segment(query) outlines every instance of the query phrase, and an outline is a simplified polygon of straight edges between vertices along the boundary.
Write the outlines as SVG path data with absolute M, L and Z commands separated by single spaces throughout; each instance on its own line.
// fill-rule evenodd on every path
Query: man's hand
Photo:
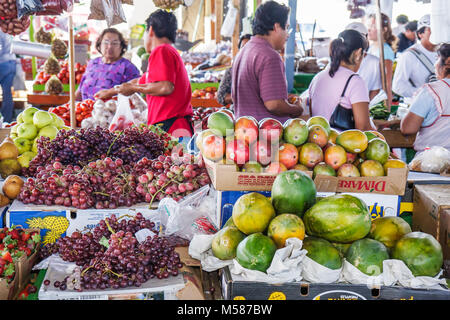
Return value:
M 105 100 L 109 99 L 118 93 L 116 92 L 113 87 L 112 89 L 104 89 L 97 92 L 94 96 L 98 99 Z
M 135 93 L 136 92 L 135 88 L 133 84 L 127 82 L 115 87 L 117 92 L 125 96 L 129 96 Z

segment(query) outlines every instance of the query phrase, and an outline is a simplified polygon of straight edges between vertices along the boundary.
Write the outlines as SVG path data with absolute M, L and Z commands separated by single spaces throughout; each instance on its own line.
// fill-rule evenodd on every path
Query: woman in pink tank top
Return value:
M 426 147 L 439 146 L 444 147 L 450 150 L 450 54 L 450 43 L 443 43 L 438 50 L 439 58 L 435 65 L 436 74 L 438 81 L 426 84 L 422 88 L 418 93 L 407 114 L 401 121 L 401 132 L 404 134 L 417 134 L 414 144 L 415 151 L 423 151 Z

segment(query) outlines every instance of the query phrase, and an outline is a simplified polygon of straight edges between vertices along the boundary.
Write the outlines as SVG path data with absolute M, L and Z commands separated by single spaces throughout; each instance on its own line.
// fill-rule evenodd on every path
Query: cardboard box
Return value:
M 398 286 L 387 287 L 383 286 L 371 288 L 366 285 L 356 285 L 344 283 L 323 284 L 321 283 L 309 283 L 305 281 L 275 284 L 271 284 L 263 282 L 248 281 L 230 273 L 229 268 L 223 268 L 221 272 L 222 293 L 225 300 L 450 300 L 450 291 L 435 289 L 431 290 L 425 289 L 411 289 Z
M 16 270 L 16 274 L 12 282 L 8 283 L 6 279 L 4 278 L 0 278 L 0 300 L 11 300 L 14 298 L 18 291 L 18 278 L 17 267 Z
M 397 195 L 404 195 L 408 173 L 408 168 L 392 168 L 388 170 L 388 175 L 380 177 L 356 177 L 352 178 L 342 177 L 335 177 L 320 175 L 316 176 L 314 180 L 317 190 L 321 192 L 344 192 L 373 193 Z M 205 164 L 212 183 L 215 189 L 219 191 L 270 191 L 273 183 L 277 174 L 261 173 L 257 174 L 253 173 L 235 171 L 237 166 L 233 165 L 221 164 L 205 159 Z
M 41 286 L 39 292 L 39 300 L 176 300 L 176 293 L 183 288 L 184 288 L 185 284 L 183 277 L 180 273 L 177 277 L 170 277 L 166 279 L 151 279 L 145 283 L 140 287 L 132 287 L 114 290 L 92 290 L 79 292 L 77 291 L 68 289 L 63 291 L 53 287 L 54 281 L 63 279 L 67 275 L 49 265 L 44 280 L 51 280 L 51 285 L 47 286 Z
M 449 233 L 450 225 L 450 185 L 438 184 L 440 185 L 416 185 L 414 192 L 413 223 L 413 231 L 421 231 L 433 235 L 440 243 L 442 247 L 444 255 L 444 259 L 450 259 Z
M 146 217 L 150 217 L 154 216 L 155 211 L 148 208 L 148 204 L 138 205 L 128 208 L 107 209 L 103 210 L 99 209 L 92 209 L 82 210 L 60 206 L 50 206 L 26 205 L 15 199 L 6 213 L 5 221 L 5 225 L 9 227 L 12 225 L 19 225 L 25 228 L 37 228 L 41 229 L 42 244 L 54 243 L 58 238 L 70 235 L 77 230 L 93 229 L 101 220 L 114 214 L 118 217 L 124 215 L 133 215 L 140 212 Z

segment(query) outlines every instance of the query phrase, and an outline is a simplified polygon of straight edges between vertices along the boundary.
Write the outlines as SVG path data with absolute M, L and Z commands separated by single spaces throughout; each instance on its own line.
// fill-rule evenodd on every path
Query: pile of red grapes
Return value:
M 165 197 L 170 197 L 177 201 L 201 187 L 210 183 L 209 177 L 202 161 L 195 162 L 194 156 L 187 154 L 181 156 L 177 152 L 169 156 L 161 155 L 151 161 L 146 156 L 133 165 L 124 163 L 123 159 L 107 157 L 90 162 L 83 166 L 69 164 L 65 165 L 57 160 L 42 166 L 38 166 L 34 177 L 29 177 L 25 182 L 18 197 L 24 204 L 55 205 L 73 207 L 80 209 L 94 208 L 99 209 L 113 209 L 124 206 L 129 207 L 135 204 L 147 202 L 151 205 Z
M 54 286 L 62 290 L 70 289 L 75 290 L 119 289 L 133 286 L 138 287 L 150 279 L 155 278 L 161 279 L 178 275 L 179 269 L 183 266 L 173 244 L 168 239 L 159 236 L 154 222 L 144 218 L 141 213 L 137 213 L 132 219 L 122 219 L 114 214 L 99 223 L 92 232 L 81 233 L 77 231 L 68 236 L 58 239 L 57 243 L 59 254 L 63 260 L 76 263 L 79 268 L 75 269 L 74 273 L 63 280 L 54 282 Z M 136 232 L 146 228 L 153 233 L 140 242 L 136 237 Z M 47 280 L 43 285 L 49 285 L 51 281 Z
M 29 168 L 23 168 L 22 174 L 27 177 L 35 177 L 38 167 L 45 166 L 54 162 L 59 162 L 64 165 L 83 166 L 90 162 L 107 157 L 116 158 L 120 158 L 126 164 L 133 164 L 142 158 L 154 159 L 160 155 L 169 154 L 172 149 L 177 143 L 170 135 L 157 126 L 151 126 L 141 125 L 127 128 L 122 131 L 111 132 L 107 129 L 99 126 L 91 129 L 69 130 L 59 130 L 57 135 L 52 141 L 47 137 L 42 137 L 37 140 L 37 154 L 29 164 Z

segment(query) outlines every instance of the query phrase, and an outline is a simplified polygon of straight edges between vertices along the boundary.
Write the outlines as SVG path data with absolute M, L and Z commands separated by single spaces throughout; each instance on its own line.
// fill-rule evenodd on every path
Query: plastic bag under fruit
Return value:
M 134 119 L 133 114 L 131 110 L 129 97 L 119 94 L 117 101 L 117 106 L 115 114 L 113 118 L 109 127 L 109 131 L 123 130 L 133 125 L 137 124 Z

